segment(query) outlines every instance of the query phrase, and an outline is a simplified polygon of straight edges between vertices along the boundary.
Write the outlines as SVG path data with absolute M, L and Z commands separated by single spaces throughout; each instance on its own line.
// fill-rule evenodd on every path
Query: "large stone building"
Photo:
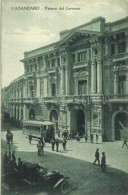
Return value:
M 6 107 L 8 107 L 11 117 L 15 117 L 17 121 L 21 121 L 25 119 L 48 120 L 54 121 L 56 124 L 56 129 L 64 130 L 67 129 L 71 132 L 78 132 L 82 135 L 86 130 L 90 136 L 90 132 L 102 134 L 103 139 L 110 141 L 121 140 L 126 135 L 128 135 L 128 17 L 122 19 L 111 23 L 106 23 L 104 18 L 98 17 L 87 23 L 70 30 L 67 30 L 60 32 L 60 39 L 59 41 L 43 47 L 24 53 L 24 59 L 21 60 L 24 66 L 24 75 L 13 81 L 6 89 Z

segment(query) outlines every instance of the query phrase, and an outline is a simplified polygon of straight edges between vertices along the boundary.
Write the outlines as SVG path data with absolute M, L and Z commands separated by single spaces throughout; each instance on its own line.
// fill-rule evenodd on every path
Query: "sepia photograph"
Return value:
M 85 195 L 128 195 L 128 0 L 15 0 L 1 0 L 1 114 L 1 195 Z

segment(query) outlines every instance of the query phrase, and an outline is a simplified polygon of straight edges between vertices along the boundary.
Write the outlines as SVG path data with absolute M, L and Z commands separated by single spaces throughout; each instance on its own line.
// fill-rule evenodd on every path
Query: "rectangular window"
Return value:
M 74 64 L 76 60 L 75 59 L 75 54 L 72 54 L 72 59 Z
M 126 42 L 122 42 L 118 44 L 118 53 L 122 53 L 126 52 Z
M 56 84 L 54 82 L 52 85 L 52 96 L 56 96 Z
M 60 65 L 60 58 L 57 59 L 58 65 L 59 67 Z
M 111 55 L 115 55 L 115 44 L 112 44 L 111 47 Z
M 118 85 L 118 93 L 121 94 L 126 94 L 126 75 L 122 75 L 124 76 L 119 76 L 118 82 L 119 80 Z
M 30 71 L 33 72 L 33 65 L 30 66 Z
M 31 97 L 34 97 L 34 86 L 31 86 L 30 91 L 31 89 L 30 93 L 31 91 Z
M 78 81 L 78 95 L 88 94 L 87 93 L 87 80 L 82 80 Z
M 47 61 L 47 68 L 50 68 L 50 61 Z
M 78 53 L 78 57 L 77 55 L 78 59 L 77 57 L 78 62 L 81 62 L 86 60 L 87 58 L 87 51 L 85 52 Z
M 51 64 L 53 68 L 54 66 L 55 68 L 55 61 L 56 63 L 55 59 L 53 59 Z

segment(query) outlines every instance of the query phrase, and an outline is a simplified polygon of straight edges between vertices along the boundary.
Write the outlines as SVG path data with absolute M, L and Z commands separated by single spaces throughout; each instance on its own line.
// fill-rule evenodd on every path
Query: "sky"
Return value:
M 24 52 L 32 50 L 49 44 L 58 41 L 60 37 L 59 35 L 60 31 L 73 28 L 88 22 L 92 19 L 96 17 L 101 16 L 105 18 L 107 22 L 112 22 L 128 16 L 128 0 L 2 0 L 2 61 L 2 87 L 6 87 L 15 79 L 25 73 L 23 63 L 19 61 L 24 58 Z M 21 10 L 21 8 L 26 6 L 32 7 L 36 6 L 37 10 Z M 66 10 L 66 7 L 75 8 L 80 8 L 80 10 Z M 57 10 L 49 10 L 44 8 L 46 7 L 57 8 Z M 64 10 L 59 10 L 60 7 L 64 7 Z

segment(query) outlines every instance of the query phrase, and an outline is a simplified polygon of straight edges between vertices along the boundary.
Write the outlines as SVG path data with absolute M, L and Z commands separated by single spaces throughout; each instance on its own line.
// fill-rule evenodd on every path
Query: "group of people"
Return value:
M 93 164 L 96 165 L 96 162 L 98 162 L 98 165 L 101 166 L 102 171 L 105 172 L 106 172 L 106 157 L 105 152 L 102 152 L 101 163 L 100 161 L 100 157 L 99 148 L 97 148 L 95 154 L 95 159 Z
M 43 138 L 39 140 L 37 144 L 38 154 L 38 156 L 40 156 L 44 154 L 44 150 L 45 142 Z
M 57 139 L 53 138 L 52 137 L 51 141 L 52 148 L 53 152 L 56 145 L 56 150 L 58 153 L 59 149 L 59 146 L 60 142 L 58 138 Z M 67 141 L 63 136 L 62 144 L 64 152 L 65 150 L 66 152 L 66 145 Z
M 7 153 L 9 152 L 6 151 L 5 152 L 2 159 L 2 164 L 4 173 L 5 173 L 13 171 L 14 168 L 18 168 L 16 169 L 20 170 L 22 166 L 22 163 L 21 158 L 18 158 L 18 159 L 17 163 L 16 160 L 15 151 L 12 152 L 11 155 Z

